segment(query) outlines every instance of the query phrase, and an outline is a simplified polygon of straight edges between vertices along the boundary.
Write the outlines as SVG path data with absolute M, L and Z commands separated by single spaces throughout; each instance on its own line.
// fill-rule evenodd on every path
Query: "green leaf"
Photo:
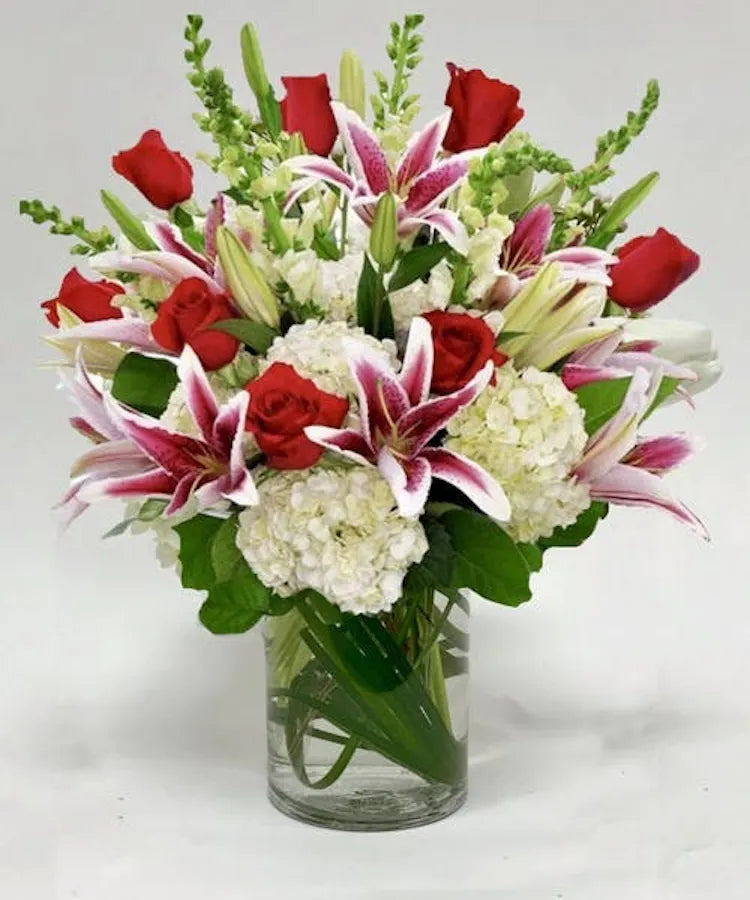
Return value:
M 589 238 L 587 242 L 590 246 L 602 249 L 606 248 L 615 237 L 623 224 L 645 199 L 659 180 L 659 172 L 651 172 L 616 198 L 599 222 L 596 230 Z
M 575 390 L 578 404 L 585 410 L 585 428 L 589 436 L 593 434 L 614 416 L 621 406 L 631 382 L 631 377 L 606 380 L 584 385 Z
M 565 528 L 557 528 L 550 537 L 538 539 L 538 547 L 543 551 L 555 547 L 577 547 L 584 543 L 593 533 L 599 522 L 607 516 L 610 507 L 604 502 L 594 501 L 588 509 L 583 512 L 573 524 Z
M 445 514 L 441 520 L 448 533 L 456 555 L 452 587 L 456 589 L 469 588 L 489 600 L 511 606 L 516 606 L 531 599 L 531 592 L 529 584 L 530 565 L 525 554 L 510 537 L 500 526 L 486 516 L 466 510 L 455 510 Z
M 314 230 L 314 237 L 311 245 L 319 258 L 326 260 L 331 260 L 336 261 L 341 258 L 341 254 L 339 250 L 338 245 L 332 233 L 324 230 L 317 224 Z
M 411 284 L 415 281 L 422 278 L 436 266 L 450 251 L 450 246 L 442 241 L 413 249 L 404 255 L 388 285 L 388 292 L 395 292 Z
M 199 515 L 174 527 L 180 538 L 179 558 L 182 566 L 181 576 L 183 588 L 205 590 L 213 587 L 217 580 L 212 561 L 212 544 L 218 532 L 224 524 L 224 520 L 211 516 Z
M 158 418 L 166 409 L 171 395 L 177 385 L 178 379 L 176 367 L 168 360 L 145 356 L 135 352 L 129 352 L 122 360 L 115 373 L 112 388 L 112 395 L 125 405 L 151 416 Z
M 232 580 L 242 566 L 246 565 L 244 558 L 236 543 L 238 524 L 238 516 L 234 515 L 224 520 L 214 536 L 210 549 L 210 558 L 216 583 L 220 584 Z
M 524 558 L 528 569 L 530 573 L 535 573 L 541 570 L 543 563 L 543 553 L 536 544 L 524 543 L 515 545 Z
M 202 606 L 199 614 L 202 624 L 214 634 L 230 634 L 243 633 L 252 627 L 265 615 L 285 615 L 294 605 L 294 598 L 281 598 L 262 584 L 258 578 L 245 564 L 230 581 L 214 585 L 209 591 L 208 597 Z
M 102 202 L 125 236 L 137 249 L 145 251 L 157 250 L 158 246 L 147 233 L 142 223 L 117 196 L 103 189 L 100 193 Z
M 440 520 L 427 515 L 422 521 L 429 544 L 428 551 L 419 563 L 414 564 L 408 571 L 405 590 L 415 589 L 419 583 L 434 588 L 448 588 L 452 583 L 456 560 L 456 554 L 452 544 L 450 535 Z
M 262 323 L 243 319 L 238 318 L 218 321 L 209 327 L 213 330 L 221 331 L 236 338 L 259 354 L 265 353 L 270 347 L 278 334 L 274 329 Z
M 390 304 L 384 290 L 382 280 L 372 265 L 368 256 L 365 254 L 364 263 L 357 290 L 357 323 L 368 333 L 380 339 L 394 337 L 394 327 Z

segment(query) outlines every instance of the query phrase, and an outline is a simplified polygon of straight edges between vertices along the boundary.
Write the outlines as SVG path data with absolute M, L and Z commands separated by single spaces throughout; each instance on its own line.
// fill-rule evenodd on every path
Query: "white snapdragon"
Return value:
M 390 488 L 375 469 L 357 467 L 296 472 L 276 472 L 259 484 L 260 504 L 240 513 L 237 544 L 245 559 L 262 583 L 282 596 L 289 596 L 305 589 L 314 589 L 346 612 L 376 614 L 390 610 L 401 594 L 403 579 L 410 564 L 420 561 L 429 547 L 420 521 L 399 516 Z
M 473 404 L 453 418 L 448 424 L 447 447 L 472 459 L 498 480 L 507 494 L 513 514 L 507 529 L 516 540 L 527 542 L 549 536 L 556 527 L 571 525 L 590 504 L 588 488 L 571 478 L 570 473 L 581 460 L 587 437 L 584 427 L 584 414 L 575 397 L 555 374 L 528 367 L 521 375 L 507 364 L 496 371 L 496 384 L 487 387 Z
M 361 342 L 371 350 L 381 355 L 390 366 L 397 366 L 397 350 L 395 342 L 390 340 L 380 341 L 366 334 L 363 328 L 348 325 L 344 322 L 321 322 L 311 319 L 302 324 L 292 326 L 283 337 L 277 337 L 260 365 L 261 374 L 276 361 L 289 364 L 303 377 L 311 379 L 320 389 L 341 396 L 356 395 L 356 387 L 351 376 L 345 355 L 343 341 L 347 339 Z
M 467 295 L 470 300 L 477 300 L 482 298 L 495 283 L 501 273 L 500 260 L 503 247 L 506 240 L 512 232 L 513 228 L 511 220 L 501 221 L 506 217 L 499 217 L 493 226 L 480 229 L 470 237 L 467 258 L 472 270 L 472 280 L 468 287 Z

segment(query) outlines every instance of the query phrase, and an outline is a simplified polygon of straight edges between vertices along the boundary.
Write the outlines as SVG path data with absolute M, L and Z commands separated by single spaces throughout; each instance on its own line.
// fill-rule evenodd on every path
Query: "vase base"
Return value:
M 271 781 L 268 791 L 269 800 L 276 809 L 291 818 L 305 823 L 336 830 L 363 832 L 374 832 L 398 830 L 422 826 L 444 819 L 458 810 L 466 800 L 467 791 L 465 782 L 454 786 L 428 784 L 423 781 L 416 783 L 413 777 L 405 773 L 403 787 L 394 776 L 393 768 L 365 773 L 358 770 L 356 788 L 344 790 L 334 788 L 316 792 L 307 790 L 303 796 L 291 796 Z

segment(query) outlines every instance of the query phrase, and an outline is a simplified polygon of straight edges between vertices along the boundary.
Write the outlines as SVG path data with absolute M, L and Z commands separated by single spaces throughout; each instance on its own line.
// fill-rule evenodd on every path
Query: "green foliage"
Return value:
M 74 216 L 66 220 L 57 206 L 46 207 L 41 200 L 20 200 L 19 212 L 30 217 L 35 224 L 41 224 L 50 223 L 50 233 L 58 235 L 75 236 L 80 242 L 71 247 L 71 253 L 75 255 L 84 255 L 100 253 L 112 248 L 115 244 L 115 239 L 107 227 L 103 227 L 97 230 L 92 230 L 87 227 L 83 218 L 79 216 Z
M 537 545 L 543 551 L 556 547 L 578 547 L 591 537 L 599 522 L 607 516 L 609 508 L 605 502 L 594 501 L 588 509 L 583 512 L 573 524 L 565 528 L 557 528 L 550 537 L 538 539 Z
M 102 203 L 120 228 L 125 237 L 138 249 L 144 251 L 157 250 L 158 246 L 148 234 L 143 224 L 116 195 L 103 189 L 100 193 Z
M 402 257 L 394 274 L 389 281 L 388 292 L 395 292 L 426 276 L 439 262 L 447 256 L 450 251 L 449 245 L 443 242 L 440 242 L 414 248 Z
M 257 353 L 262 354 L 268 350 L 279 333 L 262 323 L 237 318 L 220 321 L 210 326 L 210 330 L 217 330 L 229 334 L 239 340 Z
M 294 600 L 279 597 L 263 585 L 257 577 L 242 560 L 243 564 L 230 580 L 218 583 L 209 589 L 208 597 L 200 609 L 199 617 L 202 624 L 214 634 L 235 634 L 247 632 L 265 615 L 283 615 L 290 611 L 294 604 Z
M 418 30 L 424 20 L 424 16 L 420 14 L 405 15 L 403 25 L 392 21 L 390 28 L 390 40 L 386 48 L 387 55 L 393 64 L 393 75 L 391 81 L 382 72 L 376 71 L 374 75 L 379 92 L 371 97 L 371 102 L 375 116 L 374 123 L 376 128 L 385 128 L 387 114 L 409 123 L 418 113 L 418 96 L 407 94 L 411 73 L 423 59 L 419 53 L 423 38 Z
M 659 172 L 651 172 L 621 194 L 617 198 L 607 209 L 601 217 L 595 230 L 589 236 L 587 244 L 602 249 L 609 245 L 621 229 L 628 218 L 646 198 L 659 180 Z
M 122 360 L 115 373 L 112 388 L 112 395 L 125 405 L 151 416 L 158 417 L 164 412 L 178 381 L 176 368 L 169 360 L 145 356 L 135 352 L 129 352 Z
M 529 580 L 531 573 L 539 568 L 538 560 L 533 551 L 526 549 L 522 550 L 496 522 L 484 515 L 463 509 L 456 509 L 448 512 L 441 517 L 441 523 L 447 532 L 455 554 L 452 587 L 456 589 L 469 588 L 489 600 L 509 606 L 517 606 L 531 599 Z
M 575 390 L 576 397 L 578 404 L 585 412 L 584 426 L 587 434 L 592 435 L 611 419 L 620 408 L 631 383 L 631 377 L 626 377 L 599 381 L 584 385 Z
M 174 527 L 180 538 L 180 547 L 179 556 L 181 564 L 181 578 L 183 587 L 196 590 L 208 590 L 218 583 L 212 560 L 212 548 L 213 542 L 221 528 L 224 520 L 209 515 L 198 515 Z
M 384 288 L 382 275 L 376 272 L 367 255 L 365 255 L 362 273 L 359 280 L 357 295 L 357 323 L 368 333 L 379 339 L 394 337 L 394 325 L 390 303 Z

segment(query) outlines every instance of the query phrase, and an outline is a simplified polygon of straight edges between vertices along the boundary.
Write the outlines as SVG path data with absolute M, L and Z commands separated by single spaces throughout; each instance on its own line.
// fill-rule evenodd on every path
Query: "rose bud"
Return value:
M 280 103 L 284 130 L 292 134 L 298 132 L 302 134 L 307 147 L 312 153 L 322 156 L 327 156 L 333 147 L 339 131 L 330 105 L 331 99 L 328 81 L 325 73 L 316 76 L 306 77 L 281 77 L 287 93 Z
M 266 466 L 277 469 L 304 469 L 316 463 L 324 452 L 324 448 L 311 442 L 303 432 L 306 427 L 312 425 L 340 427 L 349 409 L 349 400 L 322 391 L 311 381 L 300 376 L 291 365 L 275 362 L 258 378 L 248 383 L 246 389 L 250 395 L 246 429 L 254 435 L 260 449 L 266 455 Z
M 132 148 L 122 151 L 113 157 L 112 164 L 115 171 L 129 181 L 156 207 L 163 210 L 168 210 L 191 197 L 193 192 L 192 171 L 191 163 L 179 153 L 168 148 L 158 130 L 150 130 L 145 132 L 138 143 Z
M 112 298 L 125 292 L 120 284 L 104 280 L 88 281 L 73 267 L 65 276 L 60 287 L 58 296 L 40 304 L 46 313 L 48 321 L 56 328 L 61 324 L 57 307 L 58 303 L 73 313 L 84 322 L 89 322 L 123 317 L 122 311 L 117 307 L 112 305 Z
M 228 334 L 210 328 L 214 323 L 236 317 L 227 295 L 213 293 L 203 280 L 197 277 L 183 280 L 174 289 L 170 296 L 160 304 L 156 319 L 151 327 L 152 338 L 164 349 L 178 355 L 187 343 L 192 347 L 206 370 L 215 370 L 229 364 L 234 358 L 239 348 L 239 341 Z
M 524 115 L 524 110 L 518 106 L 520 91 L 514 86 L 488 77 L 479 69 L 465 70 L 449 62 L 450 84 L 444 101 L 453 112 L 443 145 L 447 151 L 457 152 L 484 147 L 505 137 Z
M 612 282 L 609 292 L 610 298 L 620 306 L 638 312 L 646 310 L 663 300 L 698 269 L 701 257 L 666 230 L 660 227 L 653 236 L 637 236 L 615 251 L 619 261 L 610 271 Z
M 482 318 L 463 313 L 434 311 L 423 315 L 431 325 L 434 350 L 433 375 L 431 389 L 435 394 L 448 394 L 466 385 L 476 373 L 482 369 L 488 360 L 492 360 L 496 366 L 502 366 L 509 358 L 495 348 L 495 335 Z

